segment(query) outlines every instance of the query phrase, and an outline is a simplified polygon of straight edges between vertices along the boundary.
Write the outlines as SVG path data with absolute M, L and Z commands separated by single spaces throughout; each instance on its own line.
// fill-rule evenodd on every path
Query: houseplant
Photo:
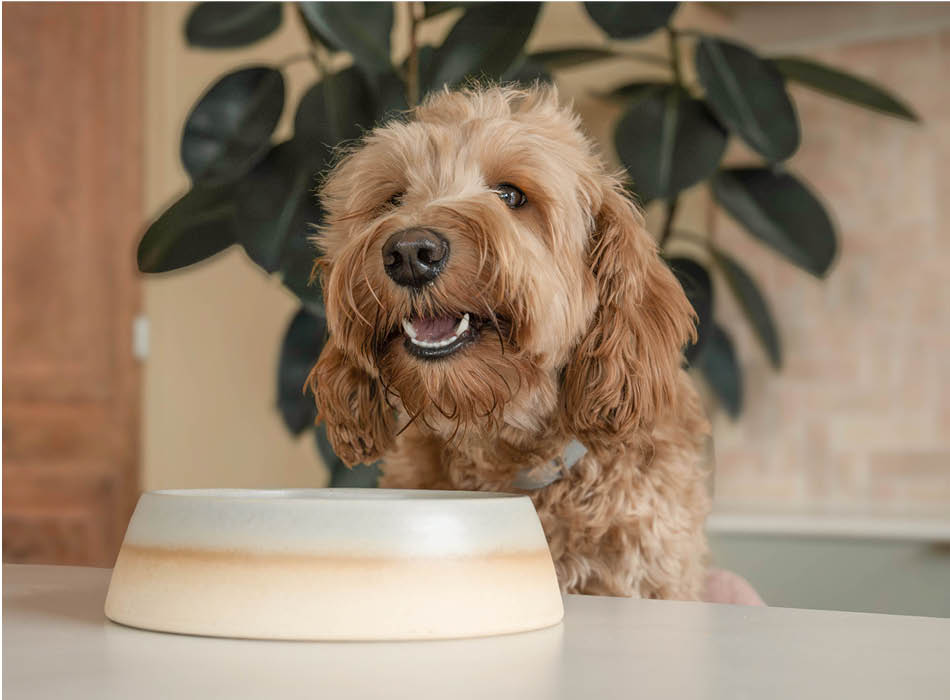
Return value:
M 281 65 L 243 66 L 217 79 L 194 106 L 182 129 L 181 158 L 193 186 L 148 228 L 138 250 L 138 266 L 143 272 L 159 273 L 191 265 L 238 244 L 255 264 L 277 277 L 301 302 L 284 336 L 278 373 L 278 406 L 288 430 L 298 435 L 314 427 L 313 399 L 300 393 L 305 376 L 321 351 L 326 330 L 319 284 L 309 284 L 314 252 L 307 238 L 322 216 L 312 188 L 332 161 L 334 146 L 359 137 L 363 130 L 417 103 L 427 92 L 474 78 L 513 81 L 549 80 L 561 68 L 626 57 L 661 64 L 666 79 L 624 83 L 602 96 L 623 103 L 623 113 L 616 125 L 614 149 L 630 175 L 632 192 L 644 203 L 659 200 L 665 212 L 658 241 L 663 253 L 676 237 L 690 236 L 707 250 L 703 260 L 668 257 L 699 316 L 699 341 L 687 349 L 687 357 L 709 383 L 724 408 L 735 417 L 742 409 L 741 371 L 728 332 L 713 319 L 711 263 L 719 269 L 776 369 L 782 364 L 781 346 L 775 321 L 752 275 L 727 251 L 715 246 L 708 236 L 680 230 L 676 221 L 681 195 L 688 187 L 709 186 L 717 203 L 755 237 L 809 273 L 821 277 L 829 272 L 837 251 L 836 233 L 824 207 L 808 186 L 788 170 L 786 162 L 798 148 L 801 128 L 785 83 L 792 80 L 890 116 L 915 120 L 913 112 L 880 87 L 823 65 L 797 57 L 764 58 L 732 41 L 676 28 L 676 3 L 585 3 L 585 10 L 606 35 L 602 43 L 527 54 L 524 48 L 542 8 L 542 3 L 409 3 L 400 29 L 407 32 L 408 53 L 395 59 L 391 45 L 396 7 L 388 3 L 198 3 L 188 17 L 184 33 L 190 46 L 213 51 L 241 47 L 270 35 L 285 21 L 294 21 L 307 36 L 309 51 L 288 57 Z M 334 485 L 374 484 L 376 467 L 343 468 L 319 427 L 313 431 Z M 316 79 L 296 105 L 286 105 L 283 69 L 293 61 L 311 61 Z M 723 167 L 722 159 L 729 138 L 741 138 L 758 160 L 742 167 Z M 426 23 L 455 16 L 454 24 L 440 45 L 423 45 L 418 37 Z M 658 31 L 666 36 L 667 55 L 637 53 L 628 47 Z M 284 109 L 294 108 L 294 134 L 289 140 L 274 144 L 272 134 Z M 684 80 L 685 61 L 693 60 L 698 86 Z M 352 56 L 352 66 L 332 70 L 338 52 Z

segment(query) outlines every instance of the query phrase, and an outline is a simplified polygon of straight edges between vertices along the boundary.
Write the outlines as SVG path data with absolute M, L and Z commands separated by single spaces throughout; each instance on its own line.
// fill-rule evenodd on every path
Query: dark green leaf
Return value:
M 380 461 L 369 465 L 361 464 L 348 468 L 341 461 L 334 465 L 329 485 L 332 488 L 376 488 L 381 474 Z
M 521 55 L 501 77 L 501 82 L 506 83 L 518 83 L 525 86 L 529 86 L 536 82 L 549 83 L 554 83 L 553 77 L 546 69 L 544 65 L 535 61 L 528 57 Z
M 713 324 L 713 328 L 703 352 L 699 356 L 696 365 L 700 370 L 720 402 L 724 406 L 731 417 L 736 418 L 740 415 L 742 408 L 742 378 L 731 338 L 718 324 Z
M 419 47 L 418 60 L 420 94 L 421 98 L 434 89 L 433 79 L 436 67 L 434 63 L 435 53 L 435 47 L 427 44 Z M 405 70 L 408 71 L 408 61 L 404 66 Z
M 685 351 L 687 362 L 693 363 L 705 346 L 713 324 L 713 290 L 710 276 L 707 270 L 699 263 L 689 258 L 681 257 L 676 257 L 666 260 L 668 264 L 680 283 L 697 316 L 697 337 L 696 342 L 689 345 Z
M 326 323 L 324 318 L 310 314 L 306 309 L 300 309 L 293 318 L 286 331 L 281 348 L 277 380 L 277 404 L 287 429 L 295 436 L 306 428 L 313 425 L 316 418 L 316 409 L 314 397 L 304 391 L 304 385 L 323 348 L 326 338 Z
M 611 37 L 617 39 L 629 39 L 644 36 L 668 24 L 679 3 L 673 2 L 585 2 L 584 6 L 590 17 Z
M 406 94 L 406 86 L 404 80 L 393 70 L 388 73 L 378 76 L 373 91 L 376 120 L 376 124 L 382 123 L 409 108 Z
M 210 187 L 198 185 L 177 201 L 149 226 L 138 247 L 137 258 L 139 271 L 152 273 L 163 272 L 187 266 L 205 259 L 221 251 L 236 242 L 235 221 L 235 208 L 232 200 L 234 189 L 231 185 Z
M 325 152 L 317 152 L 314 158 L 307 158 L 291 140 L 275 146 L 264 160 L 238 184 L 236 195 L 238 239 L 254 262 L 269 273 L 280 269 L 290 239 L 294 237 L 306 237 L 312 232 L 311 225 L 319 220 L 320 214 L 314 194 L 318 175 L 325 162 L 322 157 Z
M 300 100 L 294 120 L 295 141 L 301 148 L 313 151 L 326 151 L 345 141 L 359 138 L 365 130 L 373 127 L 381 110 L 376 105 L 373 92 L 359 71 L 352 67 L 337 73 L 327 75 L 324 80 L 313 85 Z
M 384 73 L 391 69 L 391 52 L 390 43 L 393 21 L 393 3 L 383 2 L 298 2 L 301 13 L 310 29 L 326 44 L 335 49 L 349 52 L 357 63 L 370 74 Z
M 572 47 L 528 54 L 528 58 L 536 62 L 544 64 L 548 69 L 555 70 L 588 64 L 592 62 L 614 58 L 617 58 L 619 54 L 611 50 L 594 47 Z
M 312 229 L 305 231 L 298 231 L 290 237 L 283 253 L 280 272 L 284 286 L 297 296 L 310 313 L 325 318 L 325 311 L 319 279 L 312 279 L 315 259 L 319 256 L 319 251 L 311 240 L 313 233 Z M 312 223 L 319 223 L 319 218 Z
M 748 49 L 735 44 L 704 36 L 699 42 L 696 53 L 696 65 L 699 78 L 706 93 L 706 99 L 721 121 L 730 129 L 738 133 L 748 145 L 771 162 L 785 160 L 797 150 L 800 140 L 798 120 L 786 90 L 783 78 L 771 62 L 761 59 Z
M 427 19 L 441 14 L 445 12 L 460 8 L 465 8 L 473 4 L 472 2 L 424 2 L 424 17 Z
M 431 79 L 425 85 L 431 89 L 439 89 L 444 85 L 456 85 L 468 77 L 478 77 L 485 76 L 496 79 L 508 69 L 519 55 L 532 30 L 540 8 L 540 2 L 486 2 L 476 4 L 469 8 L 452 29 L 440 47 L 435 50 L 432 62 L 434 69 Z
M 677 88 L 668 87 L 632 104 L 621 118 L 615 130 L 616 149 L 632 180 L 634 189 L 645 202 L 655 198 L 670 198 L 687 187 L 709 176 L 717 167 L 726 145 L 726 132 L 717 122 L 702 101 L 691 98 Z
M 215 183 L 233 181 L 247 173 L 269 150 L 271 135 L 279 120 L 284 104 L 284 81 L 280 72 L 272 68 L 260 66 L 240 70 L 223 76 L 205 93 L 194 107 L 186 120 L 181 145 L 182 162 L 194 182 Z
M 665 94 L 672 86 L 670 83 L 645 81 L 647 82 L 634 82 L 618 86 L 603 94 L 605 98 L 624 101 L 630 103 L 630 105 L 634 104 L 645 98 L 661 93 Z
M 318 453 L 332 475 L 336 463 L 343 464 L 332 448 L 327 434 L 325 422 L 322 421 L 316 425 L 314 437 Z
M 792 262 L 818 277 L 826 274 L 836 254 L 837 244 L 834 227 L 822 204 L 798 179 L 787 173 L 774 172 L 766 167 L 721 170 L 712 180 L 712 191 L 721 205 L 753 235 L 782 254 Z
M 834 97 L 893 116 L 917 122 L 919 118 L 907 105 L 883 88 L 869 81 L 814 61 L 796 57 L 779 57 L 771 60 L 777 69 L 788 79 L 795 81 Z
M 186 22 L 185 34 L 188 45 L 204 48 L 230 48 L 246 46 L 271 34 L 279 27 L 282 17 L 282 4 L 275 2 L 203 2 L 195 5 Z
M 330 474 L 329 487 L 340 488 L 372 488 L 377 486 L 381 471 L 379 466 L 381 462 L 376 462 L 370 465 L 360 464 L 350 468 L 346 467 L 340 458 L 334 453 L 327 436 L 325 426 L 322 422 L 315 430 L 315 439 L 318 450 Z
M 723 251 L 712 248 L 713 258 L 724 275 L 729 286 L 736 297 L 745 315 L 775 368 L 781 367 L 782 359 L 780 341 L 768 304 L 751 275 L 737 262 Z
M 280 266 L 280 275 L 284 286 L 294 293 L 311 314 L 325 318 L 325 311 L 320 280 L 314 277 L 314 267 L 316 258 L 321 254 L 314 241 L 317 226 L 322 223 L 323 212 L 316 197 L 308 198 L 306 212 L 300 219 L 303 226 L 294 228 L 288 238 L 282 254 Z

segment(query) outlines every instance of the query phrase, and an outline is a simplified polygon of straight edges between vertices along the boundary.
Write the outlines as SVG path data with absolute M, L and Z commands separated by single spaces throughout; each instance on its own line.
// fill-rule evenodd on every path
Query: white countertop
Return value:
M 100 569 L 5 565 L 3 569 L 3 694 L 10 700 L 40 698 L 163 698 L 299 698 L 487 698 L 491 700 L 545 698 L 733 699 L 738 698 L 947 698 L 950 694 L 950 620 L 927 618 L 573 596 L 565 597 L 565 622 L 547 630 L 498 637 L 436 642 L 360 643 L 269 642 L 193 637 L 149 632 L 123 627 L 105 620 L 103 606 L 110 571 Z

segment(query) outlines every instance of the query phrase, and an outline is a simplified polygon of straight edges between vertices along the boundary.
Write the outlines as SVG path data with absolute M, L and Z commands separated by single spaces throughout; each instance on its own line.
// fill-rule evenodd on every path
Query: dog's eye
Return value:
M 509 208 L 514 209 L 518 208 L 524 205 L 528 201 L 525 195 L 519 188 L 507 183 L 503 183 L 494 188 L 494 192 L 504 201 Z
M 387 201 L 387 204 L 393 207 L 397 207 L 401 205 L 404 194 L 403 192 L 397 192 L 390 197 Z

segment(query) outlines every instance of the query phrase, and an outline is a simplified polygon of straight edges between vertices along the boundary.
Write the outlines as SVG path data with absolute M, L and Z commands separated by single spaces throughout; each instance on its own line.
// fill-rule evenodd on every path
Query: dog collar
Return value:
M 561 455 L 542 465 L 520 470 L 512 483 L 513 487 L 523 490 L 539 490 L 563 478 L 571 468 L 575 466 L 577 462 L 585 456 L 588 450 L 585 446 L 576 439 L 572 439 L 567 445 Z

